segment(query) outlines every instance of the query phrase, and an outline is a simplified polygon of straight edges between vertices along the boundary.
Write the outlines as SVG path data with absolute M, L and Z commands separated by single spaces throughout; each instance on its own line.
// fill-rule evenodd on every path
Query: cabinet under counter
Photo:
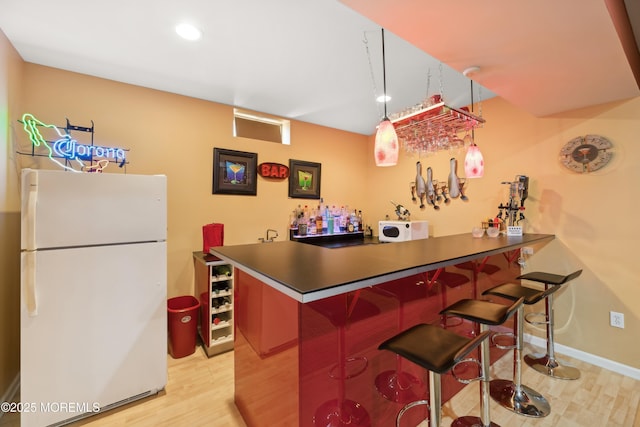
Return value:
M 452 323 L 439 315 L 441 309 L 461 298 L 474 298 L 498 282 L 513 281 L 520 273 L 517 257 L 520 247 L 550 242 L 555 236 L 534 234 L 477 239 L 467 234 L 406 242 L 330 249 L 291 241 L 211 248 L 211 253 L 235 266 L 235 402 L 248 426 L 293 425 L 313 427 L 315 419 L 327 426 L 337 407 L 343 407 L 342 416 L 367 417 L 372 426 L 391 426 L 404 401 L 422 396 L 426 391 L 424 370 L 408 362 L 398 363 L 394 355 L 377 350 L 377 345 L 385 339 L 417 323 L 436 323 L 462 334 L 474 333 L 475 325 L 465 322 Z M 416 381 L 410 389 L 397 393 L 384 385 L 397 369 Z M 443 380 L 443 401 L 448 400 L 463 387 L 448 375 Z M 506 351 L 492 348 L 491 361 L 497 360 Z M 512 322 L 498 328 L 510 329 Z M 416 414 L 416 425 L 422 415 Z

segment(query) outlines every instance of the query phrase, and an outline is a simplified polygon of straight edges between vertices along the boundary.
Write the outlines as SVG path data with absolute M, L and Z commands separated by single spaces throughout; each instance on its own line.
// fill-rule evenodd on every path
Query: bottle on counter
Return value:
M 328 225 L 329 211 L 328 206 L 325 206 L 325 208 L 323 212 L 323 233 L 326 234 L 328 233 Z
M 323 232 L 323 222 L 322 211 L 319 206 L 318 212 L 316 213 L 315 222 L 316 233 L 318 234 L 322 234 Z
M 302 236 L 306 236 L 308 232 L 308 217 L 304 215 L 304 212 L 298 220 L 298 235 Z
M 334 218 L 333 214 L 329 213 L 327 219 L 327 230 L 328 234 L 333 234 L 334 232 Z
M 347 212 L 347 214 L 343 217 L 345 217 L 345 231 L 348 232 L 353 232 L 353 224 L 350 217 Z
M 353 230 L 351 231 L 359 231 L 359 223 L 357 213 L 355 209 L 354 212 L 351 217 L 351 220 L 353 224 Z
M 360 209 L 358 212 L 358 222 L 359 226 L 358 231 L 364 231 L 364 227 L 363 220 L 362 212 Z

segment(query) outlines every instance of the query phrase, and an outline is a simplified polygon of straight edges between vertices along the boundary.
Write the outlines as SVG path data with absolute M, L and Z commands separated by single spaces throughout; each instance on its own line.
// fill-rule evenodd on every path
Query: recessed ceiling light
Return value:
M 200 39 L 203 33 L 197 28 L 190 24 L 183 23 L 178 25 L 177 25 L 175 29 L 177 34 L 187 40 L 194 41 Z
M 391 99 L 392 98 L 388 95 L 381 95 L 376 98 L 376 101 L 380 103 L 389 102 Z

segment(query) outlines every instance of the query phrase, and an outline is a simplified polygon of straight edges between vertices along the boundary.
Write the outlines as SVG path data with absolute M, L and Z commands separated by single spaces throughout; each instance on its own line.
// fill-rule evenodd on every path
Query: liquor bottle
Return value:
M 359 230 L 357 231 L 364 231 L 364 227 L 363 220 L 362 212 L 360 209 L 358 212 L 358 218 Z
M 323 222 L 322 211 L 319 209 L 317 213 L 315 218 L 316 228 L 316 233 L 318 234 L 322 234 L 323 232 Z
M 333 234 L 334 232 L 334 217 L 332 213 L 329 213 L 327 219 L 327 230 L 328 234 Z
M 359 222 L 356 209 L 354 212 L 352 216 L 353 229 L 354 233 L 355 231 L 359 231 Z
M 345 232 L 346 230 L 346 212 L 344 206 L 341 206 L 340 210 L 340 214 L 339 231 L 341 232 Z
M 348 232 L 353 232 L 354 228 L 354 224 L 351 222 L 351 218 L 348 212 L 344 215 L 345 219 L 345 231 Z

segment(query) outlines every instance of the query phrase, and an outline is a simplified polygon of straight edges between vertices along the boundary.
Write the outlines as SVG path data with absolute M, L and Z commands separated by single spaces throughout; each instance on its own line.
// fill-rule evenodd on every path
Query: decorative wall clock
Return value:
M 587 173 L 596 171 L 602 168 L 608 164 L 612 158 L 613 154 L 613 145 L 607 138 L 597 135 L 586 135 L 577 137 L 571 140 L 564 145 L 560 151 L 560 160 L 563 165 L 570 170 L 580 173 Z

